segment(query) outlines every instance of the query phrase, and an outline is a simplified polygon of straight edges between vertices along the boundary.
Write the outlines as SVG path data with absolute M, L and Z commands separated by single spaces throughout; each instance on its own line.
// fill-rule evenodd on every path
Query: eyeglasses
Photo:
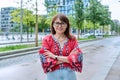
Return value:
M 67 24 L 63 22 L 59 23 L 61 22 L 54 22 L 54 26 L 60 26 L 58 25 L 63 26 L 65 26 Z

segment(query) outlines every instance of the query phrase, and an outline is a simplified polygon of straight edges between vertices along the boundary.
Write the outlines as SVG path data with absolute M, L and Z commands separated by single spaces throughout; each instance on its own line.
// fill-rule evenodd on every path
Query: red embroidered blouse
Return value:
M 62 48 L 61 49 L 60 45 L 54 37 L 54 35 L 53 37 L 50 33 L 50 35 L 47 35 L 42 41 L 42 46 L 39 51 L 41 61 L 43 69 L 45 73 L 53 71 L 57 69 L 64 68 L 68 67 L 75 71 L 81 72 L 82 70 L 82 65 L 83 57 L 81 49 L 79 48 L 77 40 L 75 38 L 71 39 L 67 39 L 67 40 L 64 44 Z M 68 59 L 70 63 L 64 63 L 56 65 L 57 62 L 58 61 L 52 58 L 46 58 L 44 54 L 43 54 L 45 49 L 49 50 L 50 51 L 54 54 L 60 56 L 60 55 L 62 56 L 66 56 Z M 74 54 L 70 54 L 70 53 L 74 48 L 76 51 L 76 53 Z

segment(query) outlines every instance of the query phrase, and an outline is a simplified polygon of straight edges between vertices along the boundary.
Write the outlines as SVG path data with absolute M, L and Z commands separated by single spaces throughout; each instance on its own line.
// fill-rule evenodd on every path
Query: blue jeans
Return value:
M 76 80 L 76 76 L 75 72 L 68 68 L 62 68 L 64 69 L 59 69 L 52 72 L 48 72 L 47 75 L 47 80 Z

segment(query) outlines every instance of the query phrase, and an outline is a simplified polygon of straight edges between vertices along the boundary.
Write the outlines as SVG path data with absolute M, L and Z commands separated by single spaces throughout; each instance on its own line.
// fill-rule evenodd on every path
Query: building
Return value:
M 0 33 L 1 31 L 1 10 L 0 12 Z
M 74 10 L 75 0 L 44 0 L 46 1 L 48 6 L 47 11 L 47 13 L 51 12 L 52 10 L 56 10 L 57 12 L 67 14 L 65 15 L 74 14 L 74 12 L 73 8 Z M 90 0 L 83 0 L 84 6 L 85 7 L 87 7 L 89 4 Z
M 45 0 L 45 1 L 47 8 L 47 13 L 49 13 L 54 10 L 55 10 L 59 13 L 62 13 L 68 16 L 69 15 L 73 15 L 74 17 L 75 11 L 74 12 L 75 2 L 77 0 Z M 83 7 L 85 8 L 89 6 L 90 0 L 83 0 L 83 5 L 84 3 Z M 76 32 L 76 29 L 72 28 L 71 29 L 72 32 Z
M 5 8 L 1 8 L 0 21 L 1 25 L 0 29 L 1 27 L 1 31 L 6 32 L 10 32 L 10 29 L 14 28 L 12 27 L 16 25 L 16 23 L 12 22 L 11 19 L 12 18 L 10 14 L 12 10 L 15 10 L 17 8 L 13 7 L 3 7 Z

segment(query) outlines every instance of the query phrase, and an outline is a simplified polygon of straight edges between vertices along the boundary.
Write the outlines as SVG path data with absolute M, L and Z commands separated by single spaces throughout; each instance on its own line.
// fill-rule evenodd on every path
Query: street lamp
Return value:
M 23 25 L 22 27 L 23 15 L 23 11 L 22 6 L 23 0 L 21 0 L 21 4 L 20 17 L 20 42 L 22 42 L 22 29 Z
M 35 43 L 36 48 L 38 45 L 38 7 L 37 0 L 36 1 L 36 19 L 35 30 L 36 32 Z

